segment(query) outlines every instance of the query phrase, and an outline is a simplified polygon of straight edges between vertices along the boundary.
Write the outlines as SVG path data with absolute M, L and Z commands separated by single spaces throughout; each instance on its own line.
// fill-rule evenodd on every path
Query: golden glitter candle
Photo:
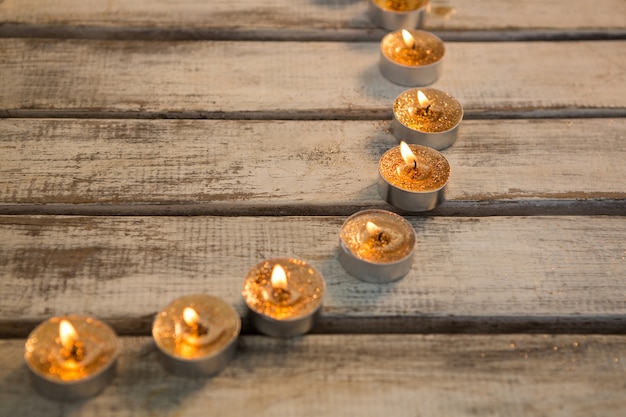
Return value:
M 416 240 L 414 229 L 404 218 L 392 212 L 381 210 L 364 210 L 349 217 L 341 228 L 339 248 L 339 261 L 349 274 L 363 281 L 374 283 L 386 283 L 398 280 L 406 275 L 411 269 Z
M 426 12 L 430 6 L 430 0 L 370 0 L 368 11 L 368 15 L 371 21 L 377 26 L 389 30 L 395 30 L 403 28 L 419 28 L 423 26 Z
M 442 70 L 442 64 L 445 53 L 445 46 L 443 41 L 434 34 L 421 30 L 407 30 L 403 29 L 388 34 L 381 40 L 380 65 L 381 74 L 390 81 L 397 84 L 411 86 L 421 86 L 433 83 L 440 77 Z
M 379 162 L 379 174 L 378 189 L 382 198 L 395 207 L 412 212 L 417 212 L 431 210 L 445 200 L 445 190 L 450 174 L 450 167 L 448 162 L 442 154 L 431 148 L 419 145 L 411 145 L 401 142 L 400 146 L 395 147 L 384 153 Z
M 235 355 L 238 336 L 241 328 L 241 321 L 238 313 L 231 305 L 216 297 L 202 294 L 195 294 L 181 297 L 173 301 L 157 314 L 154 321 L 152 331 L 153 337 L 161 354 L 160 358 L 164 368 L 174 374 L 193 377 L 198 376 L 209 376 L 219 372 L 226 366 Z
M 259 263 L 251 269 L 244 280 L 242 294 L 249 311 L 249 317 L 252 324 L 255 328 L 266 335 L 285 338 L 304 334 L 310 330 L 321 310 L 323 296 L 325 291 L 325 282 L 320 273 L 304 261 L 291 258 L 275 258 Z
M 432 88 L 408 89 L 399 95 L 394 101 L 393 112 L 392 131 L 398 140 L 402 140 L 410 144 L 417 144 L 430 147 L 439 150 L 447 148 L 457 140 L 458 128 L 463 117 L 463 109 L 460 103 L 452 96 L 440 90 Z
M 35 387 L 41 394 L 51 399 L 73 401 L 90 397 L 102 391 L 115 375 L 115 367 L 118 355 L 118 347 L 116 334 L 111 328 L 102 322 L 89 317 L 74 315 L 60 317 L 54 317 L 42 323 L 31 332 L 25 345 L 25 361 Z

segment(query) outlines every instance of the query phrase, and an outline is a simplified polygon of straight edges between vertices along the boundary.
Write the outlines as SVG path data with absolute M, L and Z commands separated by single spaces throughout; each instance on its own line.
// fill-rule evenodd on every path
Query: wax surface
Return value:
M 342 227 L 340 238 L 344 246 L 353 254 L 359 258 L 373 263 L 389 263 L 396 262 L 405 258 L 411 253 L 415 245 L 415 234 L 410 224 L 400 216 L 393 213 L 380 210 L 366 210 L 350 217 Z M 372 234 L 367 231 L 366 225 L 368 221 L 373 223 L 380 229 L 379 233 Z
M 381 174 L 387 182 L 396 187 L 405 190 L 415 192 L 428 192 L 435 191 L 443 187 L 447 183 L 450 173 L 450 167 L 448 162 L 443 155 L 431 148 L 418 145 L 409 145 L 412 151 L 418 159 L 418 167 L 421 166 L 414 177 L 404 173 L 409 169 L 400 152 L 400 147 L 395 147 L 387 151 L 380 159 L 379 168 Z M 404 168 L 401 173 L 398 173 L 398 167 Z
M 395 118 L 405 126 L 421 132 L 432 133 L 444 132 L 452 129 L 460 123 L 463 116 L 463 110 L 458 100 L 446 93 L 440 90 L 432 88 L 420 88 L 418 89 L 411 89 L 404 92 L 397 97 L 394 103 L 393 110 Z M 422 91 L 430 101 L 428 110 L 420 105 L 417 97 L 417 90 Z
M 385 36 L 381 42 L 381 50 L 384 55 L 392 61 L 399 64 L 410 66 L 421 66 L 430 65 L 441 61 L 445 54 L 445 46 L 442 40 L 436 36 L 426 31 L 418 30 L 408 30 L 415 39 L 415 48 L 409 48 L 404 42 L 401 31 L 392 32 Z

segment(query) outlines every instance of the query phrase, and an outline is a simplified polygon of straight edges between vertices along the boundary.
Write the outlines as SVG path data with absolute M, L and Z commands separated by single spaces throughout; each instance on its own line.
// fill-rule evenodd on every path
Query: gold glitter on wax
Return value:
M 450 173 L 450 167 L 448 161 L 438 152 L 433 149 L 424 146 L 416 145 L 408 145 L 418 160 L 416 170 L 410 169 L 402 157 L 399 146 L 389 150 L 381 157 L 379 165 L 379 170 L 384 179 L 392 185 L 403 190 L 414 192 L 431 192 L 440 189 L 447 183 Z M 407 170 L 411 171 L 415 171 L 415 175 L 406 175 Z
M 279 258 L 266 261 L 251 269 L 244 281 L 242 293 L 246 303 L 250 309 L 256 312 L 278 320 L 287 320 L 300 318 L 315 312 L 320 306 L 325 287 L 324 281 L 319 273 L 305 262 L 296 259 L 286 258 Z M 287 290 L 297 298 L 285 304 L 272 294 L 276 291 L 271 284 L 271 277 L 273 268 L 278 262 L 285 270 L 287 277 Z
M 456 99 L 444 92 L 436 89 L 424 88 L 419 88 L 426 96 L 430 103 L 426 108 L 419 105 L 417 94 L 418 89 L 414 89 L 408 90 L 403 93 L 395 100 L 393 108 L 394 114 L 397 120 L 403 125 L 417 131 L 429 133 L 435 133 L 448 131 L 458 125 L 462 119 L 463 113 L 461 105 Z
M 443 42 L 436 36 L 428 32 L 420 30 L 408 30 L 415 40 L 415 46 L 412 48 L 405 44 L 401 31 L 396 31 L 389 34 L 384 37 L 381 45 L 381 49 L 384 55 L 392 61 L 399 64 L 410 66 L 423 66 L 433 64 L 441 60 L 445 53 L 445 47 Z
M 345 247 L 357 257 L 370 262 L 381 263 L 390 263 L 399 261 L 407 257 L 411 252 L 415 244 L 415 235 L 410 225 L 394 214 L 383 212 L 369 211 L 359 215 L 355 215 L 343 226 L 340 237 Z M 367 222 L 373 222 L 380 230 L 373 234 L 368 232 L 366 226 Z
M 374 0 L 375 4 L 384 9 L 402 12 L 416 10 L 428 4 L 428 0 Z

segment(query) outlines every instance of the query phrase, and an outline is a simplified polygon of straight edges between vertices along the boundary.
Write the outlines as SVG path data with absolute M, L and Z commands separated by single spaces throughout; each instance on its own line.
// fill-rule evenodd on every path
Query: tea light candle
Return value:
M 216 297 L 208 295 L 198 294 L 180 297 L 174 300 L 156 315 L 153 325 L 152 332 L 155 342 L 161 354 L 160 358 L 164 368 L 173 374 L 192 377 L 199 376 L 210 376 L 222 370 L 235 355 L 238 336 L 241 328 L 241 321 L 238 313 L 231 305 Z
M 394 30 L 404 28 L 417 28 L 423 26 L 425 14 L 430 4 L 430 0 L 370 0 L 368 14 L 371 21 L 377 26 L 389 30 Z
M 454 143 L 457 139 L 458 129 L 463 116 L 463 109 L 461 105 L 455 98 L 440 90 L 432 88 L 423 88 L 421 89 L 411 89 L 404 92 L 395 99 L 393 109 L 392 131 L 397 138 L 411 144 L 417 144 L 427 146 L 439 150 L 446 148 Z
M 339 250 L 339 261 L 349 274 L 363 281 L 374 283 L 388 283 L 404 277 L 411 269 L 416 239 L 414 229 L 404 218 L 388 211 L 371 209 L 359 212 L 349 217 L 341 228 Z
M 104 323 L 89 317 L 73 315 L 61 317 L 54 317 L 42 323 L 31 332 L 25 345 L 25 361 L 35 387 L 41 394 L 51 399 L 72 401 L 88 398 L 100 392 L 114 378 L 118 352 L 117 338 L 114 331 Z
M 304 261 L 290 258 L 276 258 L 259 263 L 250 270 L 243 283 L 242 295 L 249 311 L 249 317 L 252 324 L 255 328 L 266 335 L 285 338 L 304 334 L 310 330 L 321 309 L 323 296 L 325 291 L 325 282 L 320 273 Z
M 448 182 L 450 171 L 449 163 L 443 155 L 434 149 L 419 145 L 408 145 L 403 141 L 399 146 L 395 147 L 384 153 L 379 162 L 379 174 L 378 189 L 381 197 L 394 206 L 401 209 L 413 212 L 419 212 L 433 209 L 445 199 L 445 188 Z
M 433 83 L 440 77 L 442 70 L 442 62 L 445 55 L 445 46 L 442 40 L 434 34 L 420 30 L 403 30 L 388 33 L 381 41 L 380 66 L 381 74 L 390 81 L 397 84 L 411 86 L 421 86 Z

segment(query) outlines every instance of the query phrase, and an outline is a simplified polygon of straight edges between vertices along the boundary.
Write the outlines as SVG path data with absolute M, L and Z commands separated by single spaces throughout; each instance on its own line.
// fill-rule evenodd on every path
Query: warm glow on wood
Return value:
M 271 280 L 271 284 L 274 289 L 278 289 L 287 290 L 287 280 L 286 273 L 282 266 L 278 265 L 275 265 L 272 271 Z
M 78 338 L 78 335 L 75 329 L 69 321 L 65 320 L 61 320 L 59 327 L 59 335 L 62 346 L 66 349 L 71 351 L 73 348 L 75 343 Z

